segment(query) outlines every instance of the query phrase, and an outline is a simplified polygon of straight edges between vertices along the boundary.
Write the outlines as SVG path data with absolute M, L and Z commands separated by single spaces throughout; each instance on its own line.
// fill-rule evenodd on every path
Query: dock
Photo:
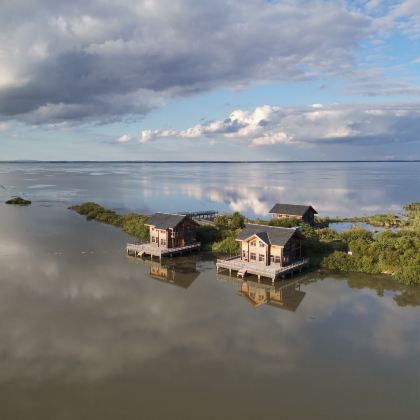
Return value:
M 142 257 L 148 254 L 153 260 L 153 257 L 158 257 L 161 262 L 162 257 L 171 257 L 175 255 L 181 255 L 186 252 L 191 252 L 200 249 L 202 243 L 196 242 L 196 243 L 180 247 L 169 248 L 157 246 L 147 242 L 133 244 L 131 243 L 127 243 L 126 249 L 127 255 L 138 257 Z
M 189 212 L 185 212 L 179 213 L 177 214 L 188 216 L 194 219 L 195 219 L 213 220 L 219 213 L 218 211 L 212 210 L 202 210 L 204 211 Z
M 262 277 L 271 279 L 273 284 L 277 278 L 281 277 L 283 278 L 288 274 L 294 275 L 295 272 L 300 272 L 309 265 L 309 258 L 303 258 L 285 266 L 281 266 L 280 264 L 273 264 L 266 266 L 261 264 L 241 261 L 240 255 L 225 259 L 217 259 L 216 268 L 218 273 L 222 270 L 228 270 L 230 276 L 233 271 L 237 271 L 237 277 L 243 278 L 248 274 L 256 275 L 259 281 L 261 277 Z

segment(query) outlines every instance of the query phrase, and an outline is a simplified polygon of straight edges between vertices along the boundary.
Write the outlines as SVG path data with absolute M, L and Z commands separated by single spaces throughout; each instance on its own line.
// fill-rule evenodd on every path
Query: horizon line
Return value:
M 215 160 L 42 160 L 20 159 L 14 160 L 0 160 L 0 163 L 129 163 L 127 164 L 134 163 L 376 163 L 374 162 L 383 163 L 407 163 L 420 162 L 420 159 L 415 159 L 411 160 L 407 159 L 398 159 L 392 160 L 386 159 L 343 160 L 219 160 L 221 161 Z

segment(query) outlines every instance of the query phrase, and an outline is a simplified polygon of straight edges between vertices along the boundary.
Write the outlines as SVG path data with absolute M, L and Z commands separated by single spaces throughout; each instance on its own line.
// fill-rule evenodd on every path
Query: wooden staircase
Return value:
M 246 268 L 242 268 L 238 270 L 237 275 L 238 279 L 239 277 L 244 278 L 245 276 L 247 271 Z

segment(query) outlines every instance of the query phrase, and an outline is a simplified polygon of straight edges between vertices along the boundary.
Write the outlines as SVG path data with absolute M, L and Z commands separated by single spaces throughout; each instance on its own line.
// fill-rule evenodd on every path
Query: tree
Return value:
M 245 227 L 245 217 L 238 212 L 234 212 L 232 216 L 231 215 L 230 225 L 231 229 L 237 230 L 235 229 L 241 229 Z

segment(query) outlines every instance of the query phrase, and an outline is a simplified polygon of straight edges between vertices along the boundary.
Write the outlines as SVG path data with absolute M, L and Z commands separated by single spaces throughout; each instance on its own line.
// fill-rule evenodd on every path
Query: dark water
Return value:
M 309 164 L 289 169 L 279 164 L 270 166 L 272 175 L 265 180 L 266 165 L 136 165 L 0 165 L 0 183 L 10 191 L 21 192 L 35 201 L 30 208 L 15 208 L 0 203 L 0 419 L 68 420 L 73 419 L 264 419 L 418 419 L 420 404 L 420 289 L 403 287 L 383 277 L 356 275 L 312 274 L 301 277 L 299 282 L 279 283 L 273 288 L 216 274 L 212 258 L 203 254 L 166 261 L 163 266 L 125 257 L 123 250 L 128 237 L 117 229 L 88 221 L 65 209 L 71 203 L 92 199 L 123 210 L 174 210 L 208 208 L 261 212 L 275 200 L 301 201 L 305 195 L 326 214 L 348 214 L 349 202 L 363 214 L 379 207 L 393 209 L 419 198 L 419 183 L 412 176 L 419 172 L 419 164 L 371 164 L 358 169 L 333 163 L 331 171 L 324 165 Z M 311 186 L 296 187 L 305 177 Z M 247 196 L 246 179 L 253 184 Z

